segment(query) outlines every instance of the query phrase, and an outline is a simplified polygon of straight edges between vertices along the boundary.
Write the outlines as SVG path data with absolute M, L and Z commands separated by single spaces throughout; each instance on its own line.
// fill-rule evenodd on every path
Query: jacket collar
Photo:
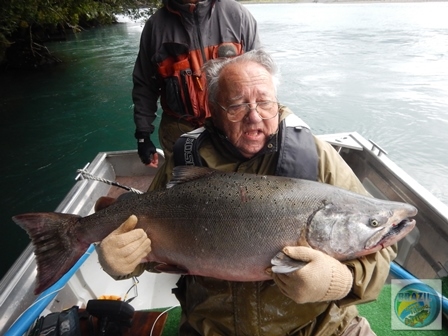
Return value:
M 196 12 L 199 18 L 204 17 L 210 13 L 213 8 L 215 4 L 216 0 L 206 0 L 200 1 L 195 4 L 184 4 L 176 0 L 163 0 L 163 4 L 167 10 L 185 18 L 190 18 Z

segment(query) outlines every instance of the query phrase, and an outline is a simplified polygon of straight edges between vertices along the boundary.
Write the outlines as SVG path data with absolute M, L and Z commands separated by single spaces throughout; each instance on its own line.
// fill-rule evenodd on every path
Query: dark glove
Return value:
M 149 135 L 144 136 L 146 137 L 137 137 L 138 153 L 141 160 L 144 164 L 149 164 L 152 158 L 153 154 L 157 153 L 156 152 L 156 148 L 155 146 L 149 137 Z

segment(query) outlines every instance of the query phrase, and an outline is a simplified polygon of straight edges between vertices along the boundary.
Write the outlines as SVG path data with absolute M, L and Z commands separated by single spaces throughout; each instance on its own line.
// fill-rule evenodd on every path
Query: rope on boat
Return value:
M 137 194 L 143 194 L 144 192 L 134 188 L 122 185 L 120 183 L 103 178 L 102 178 L 95 176 L 88 172 L 84 169 L 78 169 L 77 172 L 78 173 L 84 178 L 101 182 L 124 189 Z

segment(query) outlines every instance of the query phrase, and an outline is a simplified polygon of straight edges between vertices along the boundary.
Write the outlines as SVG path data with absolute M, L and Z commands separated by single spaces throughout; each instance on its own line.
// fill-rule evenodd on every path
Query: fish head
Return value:
M 368 198 L 352 203 L 348 202 L 342 204 L 326 203 L 309 218 L 306 234 L 306 240 L 311 247 L 322 251 L 340 260 L 347 260 L 374 253 L 399 241 L 413 229 L 416 223 L 411 217 L 417 215 L 417 209 L 411 204 Z

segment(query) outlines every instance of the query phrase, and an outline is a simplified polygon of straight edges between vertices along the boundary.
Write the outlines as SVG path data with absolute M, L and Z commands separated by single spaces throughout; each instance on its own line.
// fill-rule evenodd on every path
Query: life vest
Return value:
M 203 125 L 206 118 L 210 116 L 210 113 L 207 102 L 206 81 L 205 75 L 202 71 L 202 65 L 207 60 L 222 57 L 232 57 L 240 55 L 244 52 L 242 44 L 238 43 L 222 43 L 218 45 L 208 47 L 204 50 L 187 51 L 186 45 L 171 43 L 170 48 L 164 47 L 170 50 L 171 55 L 158 64 L 157 71 L 163 83 L 161 86 L 161 104 L 165 113 L 173 116 L 178 117 L 197 125 Z M 176 51 L 179 53 L 175 57 Z
M 308 125 L 295 115 L 291 114 L 281 121 L 279 128 L 278 139 L 279 146 L 278 148 L 279 156 L 276 167 L 275 175 L 312 180 L 317 180 L 318 168 L 318 158 L 315 141 Z M 204 140 L 210 136 L 209 131 L 203 127 L 197 129 L 182 135 L 176 142 L 173 149 L 174 161 L 175 166 L 185 165 L 204 166 L 199 153 L 199 150 Z

